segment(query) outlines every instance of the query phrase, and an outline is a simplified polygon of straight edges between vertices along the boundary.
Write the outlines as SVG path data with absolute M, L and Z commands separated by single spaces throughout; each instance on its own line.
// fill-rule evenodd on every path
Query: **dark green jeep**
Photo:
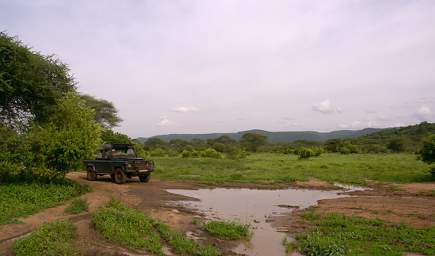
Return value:
M 98 152 L 95 160 L 85 160 L 84 162 L 87 172 L 87 179 L 92 181 L 96 180 L 98 176 L 109 175 L 114 182 L 118 184 L 122 184 L 126 182 L 127 178 L 131 178 L 134 176 L 138 176 L 141 182 L 148 182 L 150 178 L 151 173 L 154 169 L 154 162 L 152 161 L 137 157 L 132 145 L 126 144 L 104 144 Z

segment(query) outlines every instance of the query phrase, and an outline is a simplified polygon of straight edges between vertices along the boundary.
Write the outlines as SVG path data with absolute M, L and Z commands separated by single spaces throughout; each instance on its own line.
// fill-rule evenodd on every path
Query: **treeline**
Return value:
M 325 152 L 346 154 L 365 153 L 384 153 L 417 152 L 420 148 L 425 138 L 432 134 L 435 134 L 435 124 L 431 123 L 423 122 L 422 123 L 405 127 L 385 129 L 375 133 L 351 139 L 334 139 L 323 142 L 305 141 L 302 140 L 289 143 L 268 143 L 266 136 L 254 133 L 244 133 L 240 141 L 235 140 L 225 135 L 214 139 L 203 140 L 199 139 L 193 139 L 189 141 L 178 139 L 173 139 L 168 142 L 156 137 L 149 138 L 143 143 L 143 148 L 148 156 L 168 156 L 201 157 L 206 149 L 208 153 L 215 152 L 215 157 L 242 158 L 252 152 L 261 152 L 291 154 L 299 155 L 300 158 L 308 158 L 314 156 L 318 156 Z
M 102 144 L 101 136 L 102 132 L 118 124 L 120 120 L 112 103 L 86 95 L 80 94 L 77 90 L 75 81 L 66 65 L 53 56 L 49 56 L 33 51 L 17 39 L 2 32 L 0 36 L 0 182 L 11 180 L 25 180 L 51 182 L 63 177 L 67 171 L 74 169 L 81 169 L 83 159 L 94 157 L 95 151 Z

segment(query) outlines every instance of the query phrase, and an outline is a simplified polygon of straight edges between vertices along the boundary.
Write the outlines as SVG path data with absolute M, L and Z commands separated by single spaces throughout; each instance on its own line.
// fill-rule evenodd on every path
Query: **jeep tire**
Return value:
M 126 182 L 127 178 L 125 173 L 124 172 L 121 168 L 116 168 L 114 172 L 114 179 L 115 183 L 120 184 L 124 184 Z
M 98 180 L 97 179 L 97 175 L 93 167 L 89 166 L 88 168 L 87 166 L 87 180 L 92 181 Z

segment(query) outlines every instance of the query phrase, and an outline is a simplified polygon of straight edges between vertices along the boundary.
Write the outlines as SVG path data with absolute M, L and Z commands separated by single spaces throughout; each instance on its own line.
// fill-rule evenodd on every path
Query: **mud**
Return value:
M 11 246 L 15 240 L 26 235 L 30 232 L 44 223 L 59 219 L 69 219 L 74 223 L 77 229 L 77 236 L 74 245 L 85 255 L 144 255 L 145 251 L 130 250 L 104 240 L 92 227 L 91 218 L 92 214 L 97 208 L 102 206 L 112 198 L 116 198 L 133 207 L 140 209 L 151 216 L 168 224 L 174 229 L 184 232 L 188 235 L 202 242 L 215 244 L 221 251 L 223 255 L 238 255 L 250 252 L 249 244 L 238 245 L 238 243 L 222 241 L 211 237 L 201 230 L 199 226 L 191 223 L 194 218 L 206 218 L 208 214 L 204 212 L 200 212 L 186 205 L 168 205 L 168 202 L 175 202 L 188 201 L 192 203 L 200 203 L 199 199 L 191 198 L 192 195 L 174 194 L 170 189 L 196 190 L 213 189 L 211 186 L 186 182 L 165 182 L 153 180 L 146 184 L 140 183 L 136 178 L 123 185 L 114 184 L 107 178 L 92 182 L 85 180 L 85 173 L 81 172 L 67 174 L 69 178 L 92 187 L 92 191 L 82 196 L 90 203 L 88 212 L 75 215 L 64 214 L 64 210 L 69 201 L 59 206 L 47 209 L 31 216 L 20 218 L 20 223 L 0 226 L 0 255 L 11 255 Z M 418 227 L 430 225 L 435 225 L 435 197 L 431 195 L 432 185 L 424 185 L 424 191 L 430 196 L 421 196 L 421 185 L 414 184 L 398 188 L 393 185 L 389 186 L 379 186 L 370 191 L 359 191 L 337 196 L 341 198 L 330 199 L 329 194 L 335 196 L 337 186 L 312 179 L 308 181 L 295 184 L 297 188 L 329 190 L 322 194 L 318 194 L 309 199 L 310 203 L 289 200 L 280 200 L 286 196 L 279 196 L 270 207 L 269 214 L 260 215 L 256 216 L 257 212 L 252 206 L 235 203 L 231 205 L 238 215 L 245 216 L 245 221 L 256 220 L 259 228 L 271 228 L 274 237 L 276 229 L 282 232 L 278 233 L 280 241 L 288 233 L 293 233 L 307 228 L 306 224 L 298 221 L 298 215 L 293 213 L 298 212 L 305 207 L 308 207 L 320 199 L 318 205 L 314 208 L 319 212 L 337 212 L 345 214 L 384 219 L 390 221 L 407 223 Z M 245 192 L 249 189 L 266 189 L 272 193 L 279 193 L 277 189 L 288 189 L 289 184 L 263 184 L 259 185 L 243 184 L 224 184 L 225 188 L 246 188 L 235 190 Z M 270 201 L 259 194 L 250 195 L 248 191 L 249 198 L 254 198 L 259 202 Z M 226 197 L 227 201 L 232 202 L 234 197 L 230 192 Z M 257 243 L 257 238 L 253 237 L 254 247 Z M 237 213 L 237 211 L 245 211 L 245 213 Z M 267 255 L 275 255 L 268 251 Z M 319 195 L 329 195 L 324 197 Z
M 263 190 L 255 189 L 216 188 L 214 189 L 202 189 L 194 190 L 172 189 L 168 190 L 169 192 L 199 199 L 196 201 L 179 201 L 172 205 L 180 205 L 198 212 L 205 215 L 209 219 L 213 219 L 236 220 L 250 226 L 252 233 L 252 237 L 250 242 L 245 242 L 236 246 L 233 251 L 240 254 L 253 255 L 286 255 L 284 248 L 281 243 L 284 238 L 292 240 L 285 234 L 292 232 L 285 226 L 274 225 L 275 220 L 286 216 L 294 209 L 304 209 L 317 204 L 318 200 L 330 198 L 338 198 L 347 197 L 348 195 L 340 194 L 345 190 L 332 190 L 328 191 L 308 189 Z

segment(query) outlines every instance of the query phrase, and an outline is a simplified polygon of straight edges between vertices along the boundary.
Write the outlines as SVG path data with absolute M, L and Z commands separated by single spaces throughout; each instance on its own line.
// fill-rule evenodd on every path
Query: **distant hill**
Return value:
M 379 131 L 382 129 L 372 128 L 367 128 L 360 130 L 341 130 L 329 132 L 301 131 L 294 131 L 272 132 L 261 130 L 253 130 L 243 131 L 235 133 L 220 133 L 198 134 L 170 134 L 166 135 L 152 136 L 155 138 L 159 138 L 167 142 L 173 139 L 180 139 L 190 141 L 193 139 L 200 139 L 205 140 L 210 139 L 214 139 L 224 135 L 228 136 L 233 139 L 238 140 L 241 138 L 244 133 L 258 133 L 267 136 L 269 143 L 282 143 L 291 142 L 299 140 L 313 141 L 322 142 L 331 139 L 345 139 L 354 138 L 359 136 L 371 134 Z M 140 137 L 136 139 L 141 142 L 144 142 L 147 138 Z
M 403 150 L 408 151 L 416 151 L 420 146 L 422 142 L 427 136 L 431 134 L 435 134 L 435 123 L 422 122 L 422 123 L 416 125 L 412 125 L 404 127 L 388 128 L 383 129 L 379 131 L 350 139 L 351 143 L 364 147 L 372 145 L 377 145 L 388 146 L 393 141 L 400 141 L 401 144 L 403 144 Z

